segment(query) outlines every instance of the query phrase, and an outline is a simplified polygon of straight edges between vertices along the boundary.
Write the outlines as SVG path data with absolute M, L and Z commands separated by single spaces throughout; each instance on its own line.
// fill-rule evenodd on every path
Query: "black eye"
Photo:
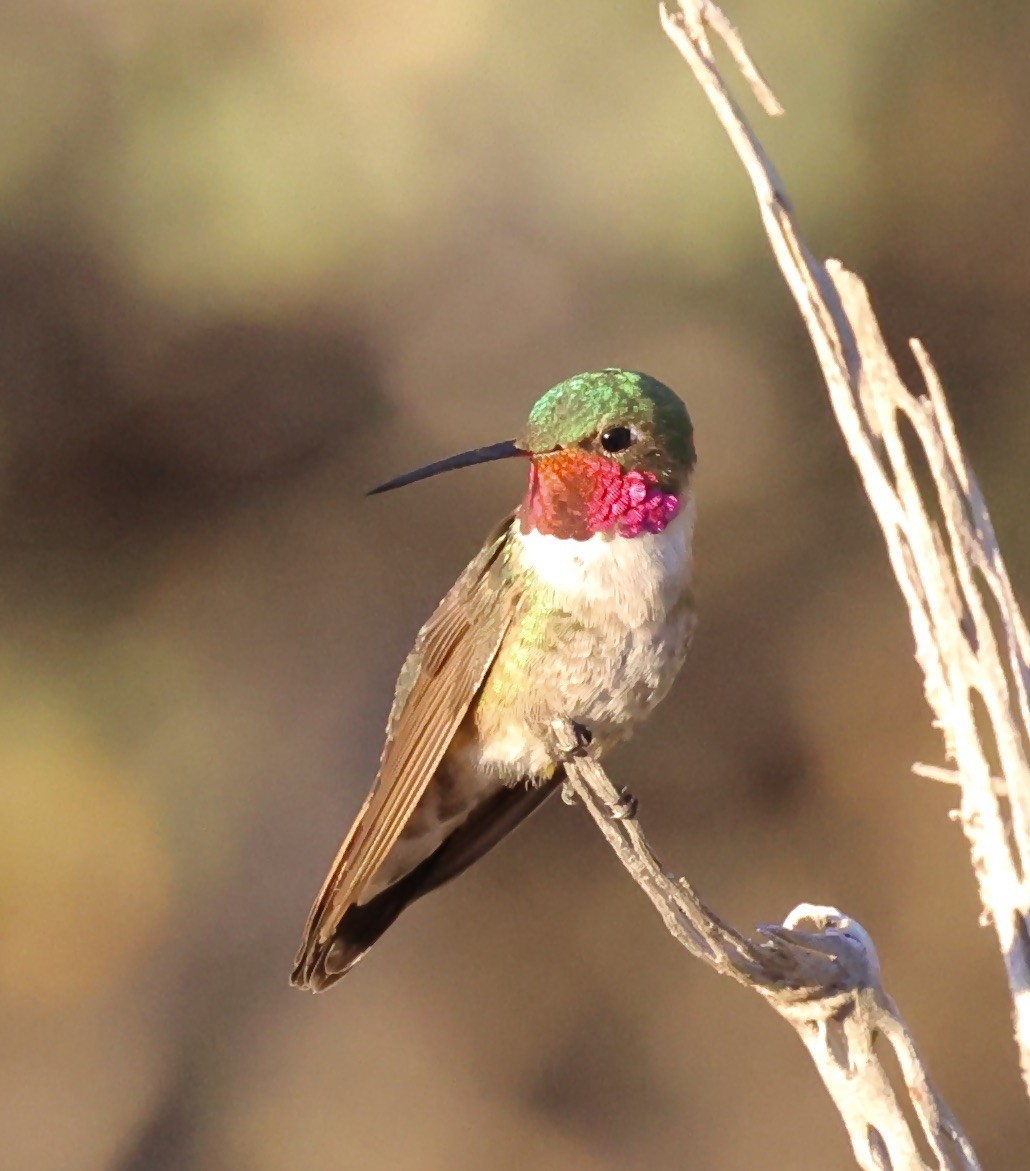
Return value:
M 600 437 L 600 442 L 605 451 L 612 453 L 620 452 L 628 448 L 634 440 L 631 430 L 627 427 L 621 426 L 605 430 Z

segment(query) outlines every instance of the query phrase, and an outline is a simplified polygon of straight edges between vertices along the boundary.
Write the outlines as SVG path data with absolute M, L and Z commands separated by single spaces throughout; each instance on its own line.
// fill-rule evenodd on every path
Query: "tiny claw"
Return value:
M 573 721 L 572 729 L 576 742 L 572 754 L 578 756 L 586 756 L 593 740 L 593 735 L 589 728 L 582 724 Z
M 552 748 L 556 763 L 561 764 L 579 758 L 583 758 L 589 755 L 593 739 L 590 729 L 584 725 L 568 719 L 553 720 L 550 726 Z
M 560 791 L 561 800 L 568 806 L 572 806 L 576 804 L 577 800 L 575 792 L 571 784 L 567 781 L 562 784 Z
M 638 807 L 638 800 L 627 788 L 622 788 L 619 792 L 619 799 L 609 807 L 609 813 L 614 820 L 631 820 L 635 818 Z

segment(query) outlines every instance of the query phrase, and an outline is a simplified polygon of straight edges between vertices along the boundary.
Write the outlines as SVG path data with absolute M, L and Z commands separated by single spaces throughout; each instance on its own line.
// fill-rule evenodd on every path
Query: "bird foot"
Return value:
M 573 721 L 557 720 L 551 724 L 551 744 L 555 760 L 560 763 L 590 755 L 593 736 L 589 728 L 582 724 Z
M 582 724 L 576 722 L 572 722 L 572 730 L 575 737 L 575 745 L 571 750 L 570 755 L 580 757 L 587 756 L 593 740 L 593 735 L 589 728 Z
M 585 757 L 589 755 L 593 737 L 589 728 L 582 724 L 572 721 L 565 728 L 570 727 L 574 741 L 572 745 L 564 749 L 564 759 L 569 760 Z M 573 805 L 578 802 L 573 786 L 566 780 L 561 786 L 561 799 L 567 805 Z
M 638 800 L 627 788 L 622 788 L 619 792 L 618 802 L 613 803 L 608 807 L 610 816 L 616 820 L 631 820 L 635 818 L 638 807 Z

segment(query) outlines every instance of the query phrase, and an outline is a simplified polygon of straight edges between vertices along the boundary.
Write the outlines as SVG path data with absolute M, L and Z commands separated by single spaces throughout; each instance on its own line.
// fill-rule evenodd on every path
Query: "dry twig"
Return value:
M 916 396 L 904 386 L 887 351 L 862 281 L 836 261 L 817 262 L 806 247 L 777 174 L 729 92 L 713 57 L 707 27 L 718 33 L 767 114 L 783 112 L 724 13 L 711 0 L 682 0 L 677 13 L 661 8 L 662 26 L 695 74 L 748 174 L 772 248 L 813 342 L 839 426 L 883 533 L 893 571 L 908 607 L 927 698 L 954 770 L 916 766 L 922 774 L 955 783 L 960 795 L 958 814 L 970 847 L 985 914 L 997 931 L 1012 997 L 1015 1034 L 1024 1081 L 1030 1091 L 1030 899 L 1025 875 L 1030 864 L 1030 635 L 1014 597 L 983 497 L 959 444 L 938 377 L 922 344 L 911 342 L 927 389 Z M 864 928 L 833 909 L 800 905 L 780 927 L 761 928 L 762 941 L 754 944 L 721 922 L 683 880 L 672 878 L 656 860 L 633 817 L 620 810 L 620 797 L 597 762 L 579 748 L 575 727 L 555 728 L 555 755 L 565 762 L 569 783 L 678 941 L 715 969 L 756 990 L 798 1031 L 845 1121 L 857 1160 L 867 1171 L 968 1171 L 979 1166 L 969 1142 L 931 1085 L 907 1028 L 882 987 L 875 949 Z M 926 1163 L 874 1047 L 879 1036 L 893 1048 L 933 1163 Z M 915 455 L 928 469 L 930 488 L 923 492 L 899 426 L 904 418 L 916 436 Z M 980 695 L 987 722 L 978 722 L 973 695 Z
M 565 765 L 568 786 L 584 805 L 628 871 L 654 904 L 670 933 L 700 960 L 757 992 L 798 1032 L 844 1120 L 859 1165 L 867 1171 L 979 1171 L 979 1164 L 968 1139 L 929 1079 L 908 1029 L 882 985 L 874 943 L 861 925 L 832 908 L 801 904 L 781 924 L 760 927 L 761 942 L 752 942 L 721 921 L 703 902 L 685 879 L 672 877 L 656 858 L 636 820 L 634 799 L 627 816 L 627 795 L 619 792 L 583 743 L 582 731 L 570 723 L 554 727 L 553 755 Z M 924 1139 L 936 1162 L 926 1163 L 874 1044 L 881 1037 L 894 1051 Z
M 804 244 L 778 176 L 728 91 L 716 65 L 705 29 L 706 22 L 725 38 L 728 20 L 710 0 L 684 0 L 677 14 L 661 9 L 662 26 L 692 69 L 717 114 L 750 178 L 773 250 L 815 347 L 836 417 L 882 531 L 893 570 L 908 607 L 928 701 L 959 779 L 959 816 L 970 846 L 985 916 L 995 926 L 1007 970 L 1022 1074 L 1030 1092 L 1030 896 L 1026 880 L 1030 857 L 1030 634 L 1015 598 L 979 486 L 959 444 L 938 376 L 922 343 L 911 341 L 928 393 L 914 396 L 904 385 L 887 350 L 862 281 L 837 261 L 817 262 Z M 933 487 L 927 504 L 901 431 L 902 418 L 910 424 Z M 746 54 L 736 33 L 727 42 L 738 64 Z M 973 702 L 974 693 L 982 698 L 988 726 L 980 726 Z M 765 82 L 755 94 L 769 109 Z M 744 76 L 758 75 L 749 64 Z

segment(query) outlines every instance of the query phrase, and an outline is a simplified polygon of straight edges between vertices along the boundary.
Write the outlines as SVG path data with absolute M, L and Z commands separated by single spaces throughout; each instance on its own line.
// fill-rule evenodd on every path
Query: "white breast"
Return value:
M 692 541 L 695 513 L 694 497 L 691 493 L 674 519 L 662 532 L 631 537 L 595 535 L 584 541 L 560 538 L 533 530 L 520 534 L 519 560 L 554 592 L 556 604 L 573 612 L 598 606 L 631 625 L 662 620 L 690 580 L 692 567 Z

